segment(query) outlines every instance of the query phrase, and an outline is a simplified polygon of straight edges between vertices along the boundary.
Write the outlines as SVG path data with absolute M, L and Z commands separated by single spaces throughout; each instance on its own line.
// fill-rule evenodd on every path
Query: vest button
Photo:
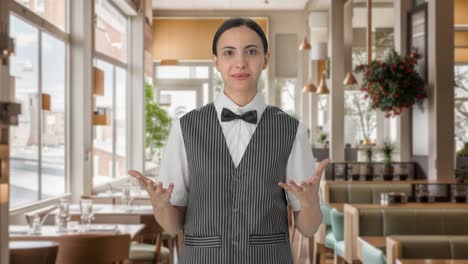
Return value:
M 234 208 L 233 210 L 235 213 L 238 212 L 238 208 Z
M 233 242 L 233 245 L 237 247 L 238 245 L 238 243 L 235 239 Z

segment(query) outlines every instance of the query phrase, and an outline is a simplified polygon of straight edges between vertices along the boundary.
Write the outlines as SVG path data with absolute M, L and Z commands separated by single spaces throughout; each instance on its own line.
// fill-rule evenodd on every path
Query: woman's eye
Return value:
M 234 54 L 234 52 L 230 50 L 227 50 L 223 52 L 223 55 L 228 56 L 230 56 Z
M 252 55 L 256 55 L 257 54 L 257 50 L 253 49 L 250 50 L 249 51 L 248 49 L 247 54 Z

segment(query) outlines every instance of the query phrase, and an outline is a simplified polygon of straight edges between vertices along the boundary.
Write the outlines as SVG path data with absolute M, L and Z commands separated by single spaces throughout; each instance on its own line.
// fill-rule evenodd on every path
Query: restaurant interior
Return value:
M 169 235 L 156 221 L 149 196 L 127 170 L 136 169 L 157 182 L 162 155 L 178 155 L 165 148 L 172 122 L 194 109 L 213 101 L 223 90 L 223 79 L 212 63 L 211 43 L 216 29 L 230 17 L 247 17 L 255 20 L 266 33 L 271 53 L 270 63 L 260 76 L 258 87 L 267 104 L 278 107 L 301 122 L 306 127 L 315 163 L 327 159 L 332 160 L 321 177 L 319 192 L 322 221 L 314 237 L 304 237 L 296 228 L 292 211 L 289 206 L 289 237 L 294 263 L 302 264 L 349 263 L 379 264 L 468 263 L 468 0 L 91 0 L 0 0 L 0 263 L 179 263 L 184 241 L 183 230 L 176 236 Z

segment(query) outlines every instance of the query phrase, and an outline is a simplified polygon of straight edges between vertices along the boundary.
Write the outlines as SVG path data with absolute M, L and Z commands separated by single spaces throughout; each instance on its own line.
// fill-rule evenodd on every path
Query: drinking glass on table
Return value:
M 124 209 L 129 210 L 131 207 L 132 202 L 133 198 L 132 193 L 132 185 L 130 184 L 125 184 L 122 186 L 122 190 L 121 203 L 123 205 Z
M 70 219 L 69 206 L 69 202 L 67 198 L 63 198 L 59 200 L 58 208 L 58 212 L 55 219 L 56 220 L 56 224 L 58 228 L 58 232 L 66 232 L 69 219 Z
M 81 221 L 87 230 L 88 229 L 90 225 L 92 220 L 94 219 L 93 216 L 92 203 L 92 199 L 81 199 L 80 202 L 80 209 Z

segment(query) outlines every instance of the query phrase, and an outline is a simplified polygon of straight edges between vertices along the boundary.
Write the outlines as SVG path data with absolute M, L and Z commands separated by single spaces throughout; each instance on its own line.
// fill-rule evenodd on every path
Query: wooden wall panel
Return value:
M 212 40 L 217 28 L 227 19 L 223 18 L 153 18 L 153 60 L 169 59 L 184 60 L 211 60 L 212 56 L 211 51 Z M 268 22 L 267 18 L 252 18 L 261 26 L 268 36 Z

